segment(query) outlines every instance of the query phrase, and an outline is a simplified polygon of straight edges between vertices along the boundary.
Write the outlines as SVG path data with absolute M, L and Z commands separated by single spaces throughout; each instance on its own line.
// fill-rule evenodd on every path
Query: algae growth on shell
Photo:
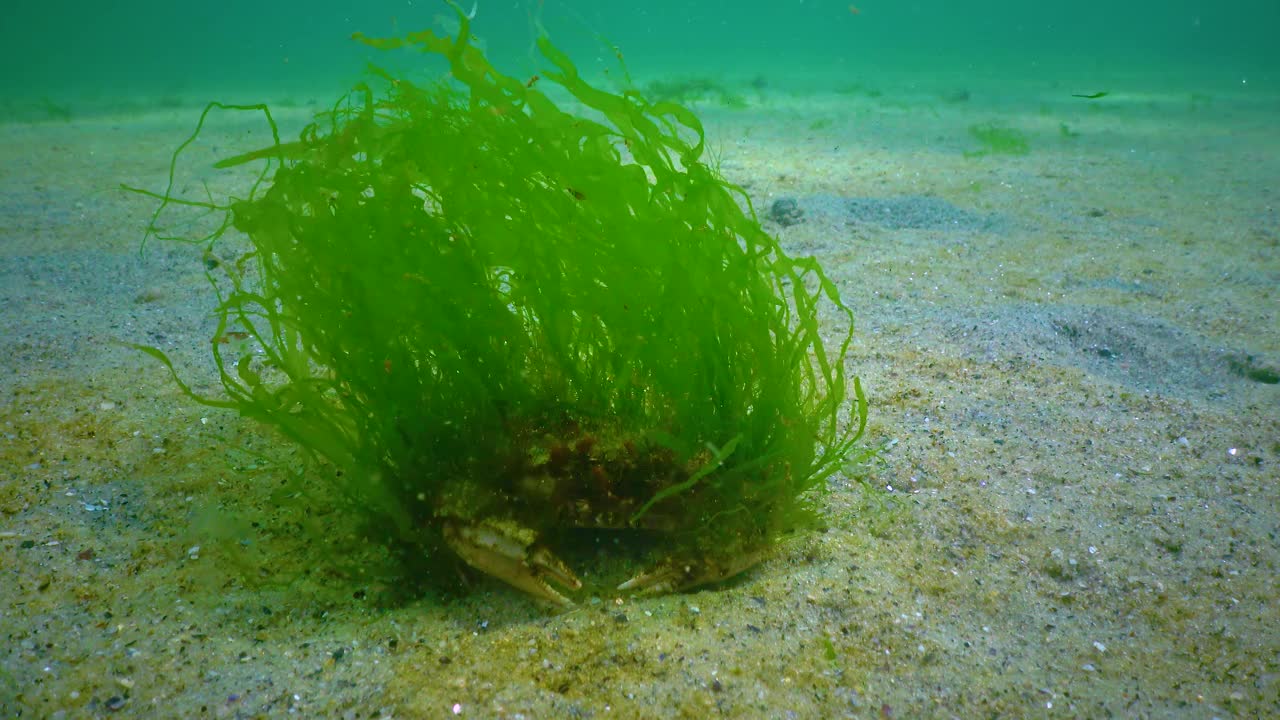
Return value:
M 459 11 L 460 31 L 452 38 L 427 31 L 393 39 L 355 38 L 377 49 L 415 48 L 448 61 L 449 79 L 419 85 L 380 69 L 290 142 L 282 142 L 269 108 L 210 105 L 200 119 L 227 109 L 261 113 L 277 141 L 217 163 L 220 168 L 259 163 L 263 174 L 244 196 L 219 203 L 175 196 L 172 179 L 151 226 L 177 207 L 226 212 L 227 221 L 202 241 L 217 252 L 231 227 L 248 238 L 249 250 L 208 272 L 219 299 L 216 339 L 234 333 L 248 343 L 211 343 L 226 396 L 195 399 L 256 419 L 332 468 L 307 480 L 333 483 L 348 510 L 367 520 L 370 536 L 438 569 L 463 560 L 544 600 L 566 602 L 578 579 L 555 555 L 554 538 L 569 527 L 609 527 L 658 534 L 656 557 L 624 589 L 673 590 L 729 576 L 757 561 L 780 534 L 811 521 L 814 495 L 854 455 L 867 418 L 865 397 L 845 367 L 853 325 L 851 313 L 814 259 L 789 257 L 761 227 L 744 193 L 705 162 L 701 121 L 686 107 L 591 85 L 544 35 L 537 44 L 547 68 L 536 78 L 515 78 L 497 71 L 471 42 L 469 17 Z M 839 317 L 834 344 L 825 346 L 818 314 Z M 551 84 L 572 101 L 556 103 L 543 89 Z M 456 578 L 456 572 L 428 572 L 427 580 Z M 141 348 L 169 364 L 159 349 Z

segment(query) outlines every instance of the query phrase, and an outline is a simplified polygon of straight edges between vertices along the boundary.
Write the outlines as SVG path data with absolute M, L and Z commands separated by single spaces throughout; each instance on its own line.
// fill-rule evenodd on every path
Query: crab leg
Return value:
M 487 519 L 469 523 L 453 521 L 445 522 L 443 532 L 445 541 L 463 561 L 472 567 L 512 586 L 535 598 L 561 606 L 572 606 L 573 602 L 555 589 L 548 580 L 577 591 L 583 585 L 570 568 L 544 547 L 536 544 L 537 534 L 532 530 L 509 521 Z
M 765 555 L 765 551 L 755 551 L 720 560 L 704 557 L 694 560 L 681 561 L 674 558 L 668 559 L 645 571 L 639 573 L 617 587 L 618 590 L 652 594 L 683 591 L 699 586 L 729 579 L 758 564 Z

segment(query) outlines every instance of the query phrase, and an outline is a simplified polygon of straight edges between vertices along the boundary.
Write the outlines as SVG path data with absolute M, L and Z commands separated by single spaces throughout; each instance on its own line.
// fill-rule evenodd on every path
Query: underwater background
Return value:
M 790 255 L 819 260 L 857 320 L 846 371 L 861 378 L 871 409 L 864 445 L 878 456 L 834 475 L 819 498 L 823 529 L 788 539 L 741 577 L 695 592 L 648 596 L 598 592 L 557 614 L 493 579 L 467 574 L 463 592 L 438 592 L 381 572 L 394 563 L 327 499 L 298 450 L 251 420 L 191 402 L 160 363 L 125 344 L 160 347 L 197 393 L 222 391 L 209 351 L 217 325 L 203 246 L 143 239 L 157 202 L 121 186 L 164 192 L 174 150 L 190 136 L 207 101 L 270 104 L 286 142 L 363 78 L 368 61 L 422 83 L 445 78 L 445 64 L 408 51 L 378 52 L 350 39 L 459 27 L 444 2 L 16 2 L 0 10 L 0 639 L 0 717 L 812 717 L 1280 717 L 1280 208 L 1280 2 L 1101 2 L 592 2 L 480 0 L 471 30 L 494 66 L 519 79 L 547 71 L 533 44 L 540 25 L 595 85 L 688 104 L 706 126 L 708 162 L 745 191 L 762 225 Z M 175 192 L 194 199 L 243 194 L 257 167 L 215 170 L 212 163 L 271 143 L 259 115 L 215 112 L 176 168 Z M 626 577 L 644 553 L 623 539 L 596 540 L 563 553 L 584 579 Z M 170 228 L 185 238 L 209 231 L 197 220 Z M 827 315 L 826 342 L 837 343 L 843 329 Z
M 1280 9 L 1274 2 L 1234 0 L 1211 7 L 1190 1 L 1109 3 L 1101 0 L 1056 4 L 1008 2 L 911 2 L 847 3 L 830 0 L 784 0 L 780 2 L 652 2 L 618 3 L 489 1 L 475 4 L 477 28 L 497 65 L 514 71 L 533 70 L 534 19 L 539 17 L 560 47 L 585 66 L 604 55 L 601 40 L 621 47 L 634 70 L 746 76 L 775 75 L 805 87 L 848 83 L 876 70 L 972 71 L 1052 82 L 1058 73 L 1137 72 L 1242 80 L 1240 73 L 1274 73 L 1280 51 L 1274 41 Z M 105 102 L 137 96 L 168 96 L 220 92 L 228 103 L 256 99 L 267 90 L 330 92 L 337 81 L 358 79 L 369 53 L 348 39 L 356 30 L 374 36 L 403 33 L 453 21 L 451 11 L 436 1 L 351 3 L 340 2 L 260 3 L 243 0 L 192 4 L 143 0 L 122 4 L 22 0 L 8 5 L 0 32 L 0 87 L 9 102 L 46 97 L 60 103 Z

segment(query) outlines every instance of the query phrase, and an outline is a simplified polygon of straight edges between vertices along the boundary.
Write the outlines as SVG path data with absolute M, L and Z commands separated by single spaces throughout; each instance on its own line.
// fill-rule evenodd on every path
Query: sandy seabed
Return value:
M 0 125 L 0 715 L 7 717 L 763 717 L 1148 717 L 1255 718 L 1280 714 L 1280 384 L 1280 132 L 1280 92 L 1211 81 L 1192 88 L 1134 74 L 1105 83 L 1111 93 L 1094 101 L 1070 96 L 1099 89 L 910 77 L 804 96 L 771 87 L 745 90 L 746 108 L 699 105 L 724 174 L 748 189 L 765 223 L 792 253 L 818 256 L 859 318 L 852 364 L 873 402 L 868 442 L 886 446 L 864 485 L 839 477 L 823 501 L 829 528 L 791 540 L 758 567 L 715 589 L 658 597 L 591 596 L 570 612 L 552 613 L 486 578 L 461 595 L 406 597 L 360 574 L 361 549 L 306 546 L 316 529 L 345 523 L 324 503 L 285 498 L 297 454 L 257 426 L 185 399 L 160 365 L 114 341 L 161 346 L 200 392 L 217 390 L 208 351 L 213 303 L 197 247 L 158 241 L 138 250 L 154 202 L 116 189 L 120 183 L 163 189 L 170 153 L 192 130 L 198 107 Z M 244 176 L 208 171 L 208 160 L 262 144 L 260 122 L 222 117 L 190 153 L 182 193 L 243 189 Z M 989 124 L 1025 136 L 1027 154 L 992 153 L 969 128 Z M 584 574 L 617 572 L 614 558 L 574 557 Z M 307 113 L 284 108 L 283 122 L 297 126 Z

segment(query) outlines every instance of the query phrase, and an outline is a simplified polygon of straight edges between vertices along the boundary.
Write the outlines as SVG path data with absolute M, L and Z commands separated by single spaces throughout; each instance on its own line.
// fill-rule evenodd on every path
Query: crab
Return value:
M 600 435 L 583 433 L 572 423 L 566 431 L 541 437 L 494 482 L 456 482 L 444 493 L 436 514 L 445 544 L 468 566 L 501 581 L 539 601 L 553 606 L 572 607 L 575 603 L 567 593 L 582 589 L 583 582 L 543 539 L 551 532 L 568 529 L 648 531 L 662 537 L 684 538 L 686 542 L 674 542 L 675 550 L 616 587 L 620 591 L 646 595 L 678 592 L 732 578 L 762 561 L 766 544 L 745 528 L 710 548 L 697 542 L 702 521 L 693 492 L 675 494 L 659 502 L 650 502 L 658 492 L 686 479 L 710 458 L 701 454 L 682 466 L 666 447 L 643 447 L 630 440 L 606 440 Z

